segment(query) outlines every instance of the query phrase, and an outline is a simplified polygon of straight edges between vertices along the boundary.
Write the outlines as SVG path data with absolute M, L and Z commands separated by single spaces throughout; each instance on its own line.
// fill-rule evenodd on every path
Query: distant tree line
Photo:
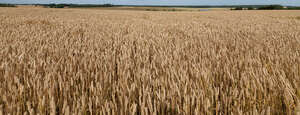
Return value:
M 73 4 L 68 7 L 71 7 L 75 8 L 78 7 L 112 7 L 116 5 L 110 4 L 103 4 L 99 5 L 87 4 L 77 5 L 79 4 Z
M 293 7 L 291 6 L 285 7 L 281 5 L 267 5 L 263 6 L 245 6 L 247 7 L 239 6 L 232 9 L 230 10 L 300 10 L 300 7 Z
M 115 5 L 109 4 L 102 4 L 98 5 L 90 4 L 35 4 L 38 5 L 50 8 L 63 8 L 67 7 L 72 8 L 83 8 L 87 7 L 85 8 L 94 7 L 112 7 Z
M 16 5 L 10 4 L 6 4 L 0 3 L 0 7 L 16 7 Z
M 172 6 L 154 5 L 122 5 L 104 4 L 22 4 L 24 5 L 30 5 L 41 6 L 49 8 L 67 8 L 65 7 L 72 8 L 83 8 L 102 7 L 116 7 L 120 6 L 131 7 L 169 7 L 173 7 L 192 8 L 231 8 L 231 10 L 300 10 L 300 7 L 292 6 L 287 6 L 285 7 L 281 5 L 231 5 L 207 6 Z M 0 3 L 0 7 L 16 7 L 18 6 L 14 4 L 10 4 Z M 153 9 L 147 9 L 150 11 Z M 21 4 L 17 4 L 20 5 L 22 5 Z
M 289 7 L 286 9 L 291 10 L 300 10 L 300 7 Z

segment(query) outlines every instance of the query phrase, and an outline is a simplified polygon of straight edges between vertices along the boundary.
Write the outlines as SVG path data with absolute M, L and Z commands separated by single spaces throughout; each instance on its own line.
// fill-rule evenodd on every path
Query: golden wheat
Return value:
M 199 12 L 159 12 L 75 9 L 18 8 L 1 8 L 0 15 L 0 114 L 107 114 L 130 115 L 140 114 L 145 115 L 182 114 L 186 115 L 191 114 L 207 115 L 218 114 L 293 114 L 298 112 L 300 76 L 300 20 L 291 17 L 300 17 L 300 11 L 221 11 Z

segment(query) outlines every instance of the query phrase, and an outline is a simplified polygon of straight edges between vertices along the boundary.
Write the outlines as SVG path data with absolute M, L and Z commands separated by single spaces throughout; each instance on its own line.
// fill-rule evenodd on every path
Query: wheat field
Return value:
M 300 11 L 219 11 L 197 12 L 163 12 L 108 10 L 78 9 L 17 8 L 0 8 L 0 115 L 20 115 L 24 114 L 31 115 L 38 114 L 42 115 L 71 114 L 85 115 L 89 114 L 98 115 L 219 115 L 227 114 L 240 115 L 267 115 L 296 114 L 300 109 L 299 103 L 300 93 Z

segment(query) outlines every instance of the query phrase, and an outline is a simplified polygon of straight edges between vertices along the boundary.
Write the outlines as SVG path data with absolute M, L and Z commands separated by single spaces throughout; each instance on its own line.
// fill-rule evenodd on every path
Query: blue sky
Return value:
M 113 4 L 130 5 L 256 5 L 273 4 L 292 5 L 296 6 L 300 6 L 300 0 L 0 0 L 0 3 L 65 3 L 84 4 L 98 4 L 109 3 Z

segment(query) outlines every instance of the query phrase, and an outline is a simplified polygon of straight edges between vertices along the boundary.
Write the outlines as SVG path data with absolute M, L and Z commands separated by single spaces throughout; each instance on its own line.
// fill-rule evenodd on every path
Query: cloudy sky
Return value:
M 98 4 L 109 3 L 113 4 L 130 5 L 250 5 L 273 4 L 291 5 L 300 6 L 300 0 L 0 0 L 0 3 L 48 3 L 65 3 L 84 4 Z

